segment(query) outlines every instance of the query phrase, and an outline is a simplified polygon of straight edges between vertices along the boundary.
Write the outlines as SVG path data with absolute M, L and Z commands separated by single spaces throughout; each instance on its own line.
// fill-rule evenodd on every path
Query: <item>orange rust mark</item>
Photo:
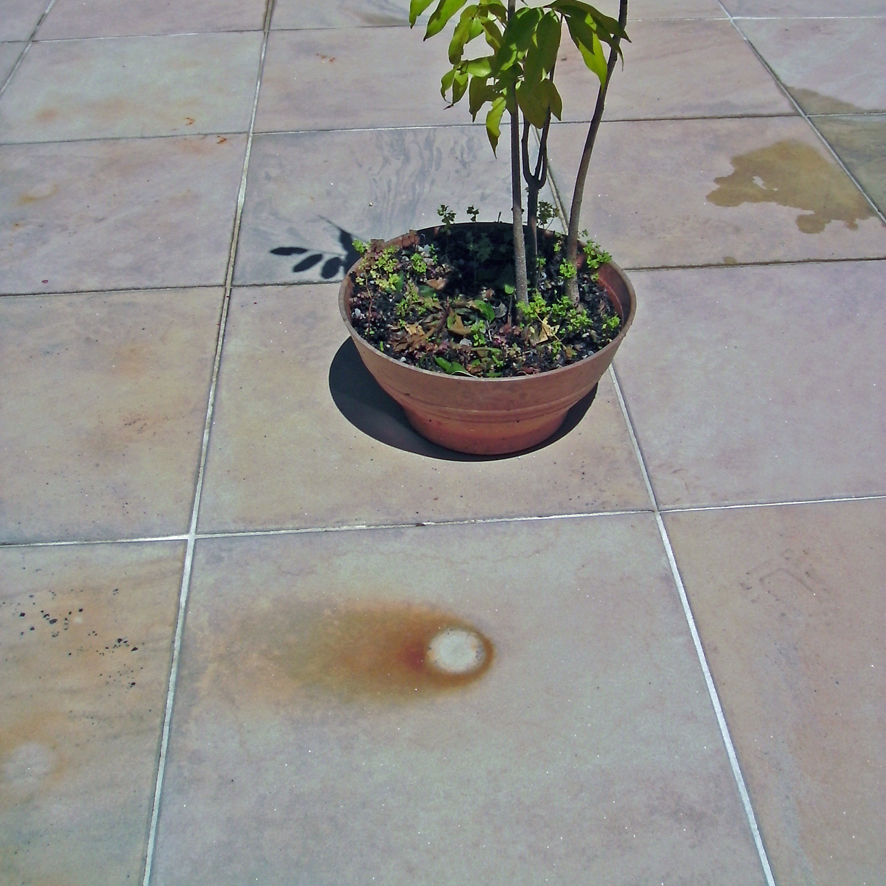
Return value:
M 306 699 L 333 696 L 345 701 L 368 700 L 403 702 L 458 689 L 484 676 L 494 660 L 494 645 L 480 630 L 456 615 L 429 607 L 403 603 L 351 603 L 332 607 L 319 603 L 295 603 L 273 608 L 265 617 L 245 617 L 233 634 L 220 643 L 214 680 L 238 683 L 236 694 L 247 705 L 264 697 L 278 701 L 292 701 L 294 696 Z M 477 667 L 466 673 L 447 673 L 428 664 L 428 650 L 432 640 L 445 629 L 461 629 L 477 636 L 485 654 Z
M 195 122 L 195 118 L 189 117 L 185 117 L 186 123 L 189 126 L 194 124 Z

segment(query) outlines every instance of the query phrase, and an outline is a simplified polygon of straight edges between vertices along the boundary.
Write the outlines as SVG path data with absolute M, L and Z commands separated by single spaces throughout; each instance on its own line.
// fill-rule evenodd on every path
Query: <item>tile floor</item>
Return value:
M 639 297 L 638 319 L 590 408 L 536 450 L 503 460 L 457 457 L 418 438 L 362 369 L 337 316 L 337 281 L 352 255 L 351 238 L 388 237 L 435 220 L 435 206 L 477 204 L 489 218 L 507 209 L 507 170 L 463 108 L 445 109 L 436 90 L 444 55 L 406 27 L 407 0 L 203 0 L 186 4 L 98 0 L 3 0 L 0 38 L 0 882 L 25 886 L 94 886 L 500 884 L 874 886 L 886 882 L 886 469 L 886 225 L 886 13 L 880 0 L 634 0 L 625 70 L 617 74 L 585 204 L 585 223 L 630 273 Z M 402 662 L 443 626 L 478 630 L 489 666 L 469 683 L 411 675 Z M 568 111 L 552 136 L 552 197 L 563 199 L 588 113 L 581 67 L 568 51 L 561 65 Z

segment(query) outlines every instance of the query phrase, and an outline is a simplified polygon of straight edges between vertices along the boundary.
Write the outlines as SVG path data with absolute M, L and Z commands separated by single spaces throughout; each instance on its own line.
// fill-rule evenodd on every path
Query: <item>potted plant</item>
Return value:
M 537 444 L 555 432 L 571 407 L 590 392 L 608 367 L 634 316 L 636 298 L 626 276 L 597 245 L 580 241 L 579 218 L 589 162 L 602 117 L 608 87 L 626 35 L 627 0 L 620 0 L 618 21 L 580 0 L 550 0 L 542 5 L 516 8 L 516 0 L 437 0 L 424 39 L 440 34 L 460 11 L 448 46 L 449 69 L 442 78 L 442 93 L 453 105 L 467 95 L 472 118 L 485 109 L 486 131 L 493 151 L 497 150 L 504 113 L 509 113 L 512 223 L 478 222 L 478 210 L 468 207 L 471 223 L 455 224 L 455 212 L 441 205 L 441 225 L 382 243 L 358 244 L 364 256 L 347 272 L 340 291 L 340 310 L 364 363 L 379 383 L 403 408 L 410 423 L 424 437 L 454 450 L 488 455 L 515 452 Z M 552 119 L 562 117 L 562 103 L 554 78 L 564 25 L 589 69 L 599 80 L 596 103 L 578 169 L 565 236 L 544 230 L 555 208 L 539 199 L 548 175 L 547 141 Z M 410 25 L 436 1 L 410 0 Z M 485 55 L 474 51 L 485 42 Z

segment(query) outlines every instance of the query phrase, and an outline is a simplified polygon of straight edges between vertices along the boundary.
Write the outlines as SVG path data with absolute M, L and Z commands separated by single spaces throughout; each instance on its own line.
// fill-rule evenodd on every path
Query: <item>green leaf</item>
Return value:
M 601 43 L 593 27 L 587 20 L 576 15 L 567 14 L 566 18 L 571 37 L 578 48 L 588 68 L 599 77 L 601 83 L 605 83 L 607 72 L 607 66 Z
M 441 93 L 445 100 L 447 93 L 452 87 L 457 68 L 453 68 L 445 73 L 441 79 Z
M 493 60 L 493 72 L 497 73 L 512 67 L 517 60 L 524 54 L 532 42 L 535 28 L 543 15 L 543 10 L 534 7 L 520 9 L 509 20 L 502 36 L 501 44 Z
M 473 77 L 488 78 L 491 73 L 491 57 L 482 57 L 475 59 L 469 60 L 462 65 L 464 71 Z
M 500 129 L 501 121 L 506 105 L 506 101 L 505 97 L 500 95 L 492 103 L 491 108 L 486 117 L 486 127 L 487 135 L 494 153 L 496 152 L 497 146 L 500 136 Z
M 460 69 L 456 69 L 455 72 L 452 87 L 452 92 L 451 103 L 455 104 L 461 100 L 467 90 L 468 84 L 468 74 Z
M 431 16 L 426 31 L 424 39 L 428 39 L 441 31 L 458 10 L 464 6 L 467 0 L 440 0 L 439 4 Z
M 476 20 L 477 4 L 468 7 L 463 11 L 449 46 L 449 63 L 456 64 L 461 61 L 466 43 L 470 41 L 483 32 L 482 25 Z
M 550 109 L 552 115 L 559 120 L 562 116 L 562 99 L 553 81 L 547 78 L 539 85 L 539 89 L 543 92 L 545 101 Z
M 417 19 L 435 0 L 411 0 L 409 12 L 409 17 L 410 27 L 414 26 Z
M 530 124 L 539 129 L 543 127 L 546 121 L 548 107 L 539 90 L 522 81 L 516 84 L 516 95 L 518 106 Z
M 473 300 L 469 304 L 489 322 L 491 322 L 495 317 L 495 311 L 492 305 L 485 301 Z
M 438 356 L 434 358 L 435 362 L 448 374 L 453 375 L 461 375 L 470 376 L 471 374 L 464 369 L 460 364 L 446 360 L 446 359 Z
M 488 85 L 486 77 L 473 76 L 469 86 L 469 109 L 473 119 L 476 119 L 476 115 L 485 103 L 494 99 L 496 94 L 494 89 Z
M 540 22 L 536 34 L 536 43 L 539 50 L 541 61 L 541 66 L 545 74 L 549 73 L 553 68 L 556 61 L 561 39 L 561 20 L 555 13 L 547 13 Z

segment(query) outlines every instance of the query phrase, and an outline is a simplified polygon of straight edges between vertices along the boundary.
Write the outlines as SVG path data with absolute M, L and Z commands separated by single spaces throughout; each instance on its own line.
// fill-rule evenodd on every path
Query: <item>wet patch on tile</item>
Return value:
M 72 139 L 243 132 L 248 128 L 258 70 L 261 34 L 240 33 L 37 42 L 31 48 L 0 103 L 0 142 L 11 143 L 63 141 Z
M 886 110 L 886 62 L 881 48 L 886 36 L 886 18 L 829 18 L 737 19 L 736 24 L 770 66 L 781 82 L 786 85 L 806 113 L 840 113 L 839 108 L 848 103 L 869 112 Z
M 222 293 L 212 290 L 40 297 L 0 298 L 4 421 L 0 434 L 3 450 L 0 513 L 3 541 L 138 537 L 185 532 L 189 520 L 216 340 Z
M 858 501 L 664 516 L 773 865 L 776 882 L 790 886 L 812 883 L 875 883 L 886 865 L 882 834 L 886 826 L 886 752 L 882 741 L 886 667 L 880 619 L 871 616 L 881 608 L 882 578 L 886 571 L 886 506 L 883 501 Z
M 183 553 L 180 543 L 136 547 L 130 546 L 0 550 L 0 651 L 4 676 L 0 697 L 0 874 L 6 883 L 62 883 L 77 886 L 137 879 L 141 873 L 153 789 Z
M 591 232 L 591 237 L 604 245 L 623 268 L 725 263 L 726 257 L 738 263 L 794 261 L 842 258 L 879 258 L 886 255 L 886 227 L 864 201 L 853 182 L 824 153 L 820 142 L 805 120 L 784 117 L 706 120 L 603 122 L 591 164 L 580 223 Z M 586 128 L 576 123 L 554 126 L 550 139 L 552 176 L 563 193 L 572 194 L 572 171 L 579 160 Z M 829 192 L 801 199 L 813 201 L 815 219 L 846 218 L 854 227 L 839 222 L 828 224 L 821 233 L 810 235 L 797 226 L 798 209 L 777 203 L 785 194 L 771 192 L 773 186 L 805 196 L 807 184 L 792 163 L 797 157 Z M 766 201 L 740 202 L 718 190 L 719 182 L 747 178 L 742 196 L 764 197 Z M 740 158 L 748 170 L 738 173 L 732 158 Z M 765 187 L 760 174 L 776 176 L 777 180 Z
M 857 230 L 859 222 L 877 216 L 864 197 L 839 168 L 809 144 L 794 140 L 787 140 L 731 158 L 734 171 L 728 176 L 716 178 L 717 188 L 706 196 L 709 201 L 720 207 L 736 207 L 746 203 L 770 203 L 802 210 L 796 219 L 797 228 L 805 234 L 821 234 L 830 222 L 842 222 L 849 230 Z
M 886 212 L 886 155 L 883 151 L 883 146 L 886 141 L 886 115 L 816 118 L 814 124 L 862 187 L 865 192 L 882 212 Z

